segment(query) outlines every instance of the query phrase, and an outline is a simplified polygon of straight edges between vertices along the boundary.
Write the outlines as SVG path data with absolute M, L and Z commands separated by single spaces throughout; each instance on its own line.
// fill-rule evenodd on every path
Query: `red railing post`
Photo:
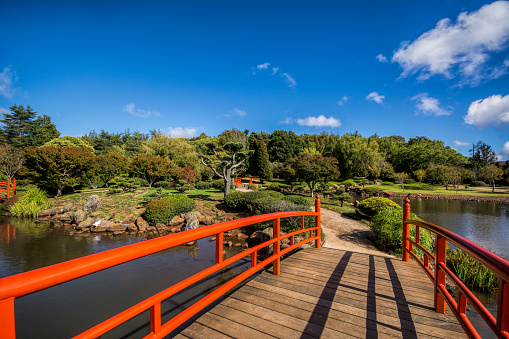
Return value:
M 440 264 L 446 265 L 447 240 L 443 237 L 437 234 L 435 236 L 435 273 L 434 282 L 435 292 L 434 301 L 435 311 L 438 313 L 445 313 L 445 300 L 440 291 L 439 286 L 445 289 L 446 285 L 446 275 L 444 271 L 440 268 Z
M 216 235 L 216 264 L 221 264 L 223 260 L 223 233 L 221 232 Z
M 13 195 L 17 194 L 16 193 L 16 180 L 17 179 L 13 178 Z
M 6 195 L 7 199 L 10 198 L 10 191 L 11 183 L 9 178 L 7 181 L 7 190 Z
M 405 221 L 410 219 L 410 201 L 408 197 L 404 200 L 403 211 L 403 222 L 402 243 L 402 260 L 408 262 L 409 260 L 409 255 L 408 251 L 410 246 L 409 245 L 410 241 L 409 243 L 408 239 L 410 236 L 410 227 L 409 225 L 405 223 Z
M 320 202 L 320 197 L 317 193 L 315 201 L 315 212 L 317 213 L 316 220 L 316 225 L 317 229 L 316 234 L 317 238 L 315 241 L 315 247 L 320 249 L 321 245 L 321 218 L 320 211 L 321 207 Z
M 279 275 L 280 273 L 280 218 L 276 218 L 273 222 L 273 239 L 277 239 L 277 240 L 273 245 L 273 252 L 276 256 L 276 258 L 273 264 L 273 274 L 275 275 Z
M 253 179 L 251 178 L 249 178 L 249 186 L 252 186 Z
M 12 339 L 16 338 L 15 329 L 14 302 L 15 298 L 9 298 L 0 301 L 0 326 L 2 338 L 8 339 Z
M 496 325 L 499 332 L 509 332 L 509 283 L 500 277 L 499 278 L 498 303 L 497 312 L 497 318 Z

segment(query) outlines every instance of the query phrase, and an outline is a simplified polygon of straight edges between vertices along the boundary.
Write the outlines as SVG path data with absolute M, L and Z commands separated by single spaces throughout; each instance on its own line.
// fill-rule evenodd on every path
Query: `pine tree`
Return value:
M 269 157 L 266 145 L 261 135 L 256 136 L 257 142 L 257 148 L 255 151 L 256 156 L 255 160 L 257 163 L 256 168 L 257 166 L 257 175 L 262 183 L 264 179 L 271 179 L 272 175 L 271 164 L 269 160 Z

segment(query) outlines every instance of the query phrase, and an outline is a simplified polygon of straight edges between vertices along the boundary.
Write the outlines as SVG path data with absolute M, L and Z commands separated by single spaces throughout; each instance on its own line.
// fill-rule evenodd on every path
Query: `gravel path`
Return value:
M 389 257 L 393 257 L 393 256 L 381 251 L 377 250 L 370 239 L 374 236 L 372 231 L 368 226 L 361 222 L 342 215 L 337 212 L 322 208 L 321 211 L 321 225 L 325 236 L 325 240 L 323 246 L 326 247 L 345 250 Z

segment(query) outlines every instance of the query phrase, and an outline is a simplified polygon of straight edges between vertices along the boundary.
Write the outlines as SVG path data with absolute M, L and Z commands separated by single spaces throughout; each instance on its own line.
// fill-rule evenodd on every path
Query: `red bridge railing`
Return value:
M 234 287 L 264 267 L 273 262 L 273 273 L 279 276 L 281 256 L 310 241 L 315 241 L 315 247 L 320 248 L 320 202 L 318 194 L 315 201 L 315 212 L 302 211 L 282 212 L 256 216 L 230 221 L 169 235 L 72 260 L 0 279 L 0 337 L 4 339 L 15 339 L 15 299 L 23 296 L 127 262 L 193 241 L 211 236 L 216 236 L 215 265 L 208 268 L 158 293 L 84 332 L 73 338 L 96 338 L 120 325 L 139 314 L 150 309 L 150 318 L 151 332 L 144 338 L 161 338 L 169 334 L 179 326 Z M 204 297 L 164 324 L 161 323 L 161 302 L 182 290 L 246 256 L 251 256 L 251 267 Z M 223 233 L 234 229 L 267 221 L 273 221 L 273 238 L 227 259 L 223 259 Z M 282 218 L 295 217 L 301 217 L 301 229 L 284 235 L 280 231 L 280 222 Z M 273 245 L 273 254 L 259 263 L 257 259 L 257 252 L 269 245 Z M 305 228 L 305 216 L 316 217 L 315 227 Z M 296 243 L 295 235 L 309 232 L 309 237 Z M 290 237 L 290 247 L 281 250 L 281 241 Z
M 16 180 L 17 179 L 13 178 L 12 183 L 8 178 L 7 182 L 0 182 L 0 200 L 5 200 L 16 194 Z
M 407 197 L 404 202 L 403 213 L 403 236 L 402 261 L 409 261 L 410 255 L 417 261 L 427 274 L 434 284 L 435 288 L 434 295 L 434 305 L 436 312 L 445 313 L 445 301 L 469 337 L 474 338 L 482 338 L 476 330 L 466 315 L 467 301 L 471 304 L 498 338 L 509 338 L 509 262 L 476 244 L 456 234 L 438 226 L 425 222 L 410 219 L 410 201 Z M 458 277 L 447 268 L 446 262 L 447 245 L 448 241 L 481 263 L 490 270 L 498 275 L 499 281 L 497 314 L 495 318 Z M 432 232 L 435 236 L 435 256 L 420 244 L 420 227 Z M 457 301 L 446 288 L 446 277 L 457 287 L 459 293 Z M 410 225 L 416 225 L 416 239 L 410 239 Z M 413 252 L 413 245 L 423 252 L 423 260 Z M 435 266 L 433 271 L 429 268 L 430 258 Z

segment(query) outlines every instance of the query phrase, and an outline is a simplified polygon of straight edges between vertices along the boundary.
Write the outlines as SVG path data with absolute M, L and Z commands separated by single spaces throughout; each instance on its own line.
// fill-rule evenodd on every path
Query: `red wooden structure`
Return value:
M 403 236 L 402 261 L 409 261 L 410 256 L 414 258 L 424 270 L 434 284 L 435 288 L 434 296 L 436 312 L 445 313 L 445 301 L 467 334 L 472 338 L 481 338 L 466 315 L 467 302 L 469 302 L 491 329 L 498 338 L 509 338 L 509 262 L 476 244 L 456 234 L 438 226 L 425 222 L 410 219 L 410 200 L 406 197 L 403 209 Z M 447 243 L 449 242 L 481 263 L 499 277 L 498 302 L 496 319 L 467 287 L 450 270 L 446 265 Z M 435 251 L 434 255 L 420 244 L 420 227 L 433 233 L 435 237 Z M 447 277 L 457 287 L 459 294 L 456 301 L 446 288 Z M 416 236 L 414 240 L 410 238 L 410 225 L 416 225 Z M 423 260 L 413 252 L 413 246 L 419 248 L 423 254 Z M 430 258 L 433 264 L 434 270 L 430 269 Z
M 6 181 L 8 182 L 0 182 L 0 200 L 5 200 L 16 194 L 16 180 L 14 177 L 11 183 L 10 179 Z
M 150 310 L 151 333 L 144 338 L 162 338 L 241 282 L 272 262 L 274 274 L 279 275 L 281 256 L 310 241 L 314 241 L 316 247 L 320 248 L 320 202 L 317 194 L 315 202 L 315 212 L 301 211 L 284 212 L 255 216 L 216 224 L 174 234 L 114 249 L 27 272 L 0 279 L 0 334 L 2 339 L 15 339 L 15 299 L 77 278 L 193 241 L 210 236 L 216 236 L 215 265 L 208 268 L 154 295 L 109 319 L 78 335 L 74 338 L 96 338 L 145 311 Z M 163 325 L 161 319 L 161 302 L 182 290 L 246 256 L 251 256 L 251 267 L 204 297 Z M 227 259 L 223 259 L 223 234 L 229 230 L 267 221 L 273 221 L 273 238 L 257 246 L 248 249 Z M 290 217 L 301 217 L 301 229 L 284 235 L 280 234 L 280 219 Z M 273 246 L 273 255 L 258 263 L 257 252 L 267 246 Z M 314 227 L 305 228 L 304 217 L 315 217 Z M 281 240 L 290 238 L 290 247 L 281 250 Z M 295 243 L 295 236 L 302 233 L 310 237 Z

